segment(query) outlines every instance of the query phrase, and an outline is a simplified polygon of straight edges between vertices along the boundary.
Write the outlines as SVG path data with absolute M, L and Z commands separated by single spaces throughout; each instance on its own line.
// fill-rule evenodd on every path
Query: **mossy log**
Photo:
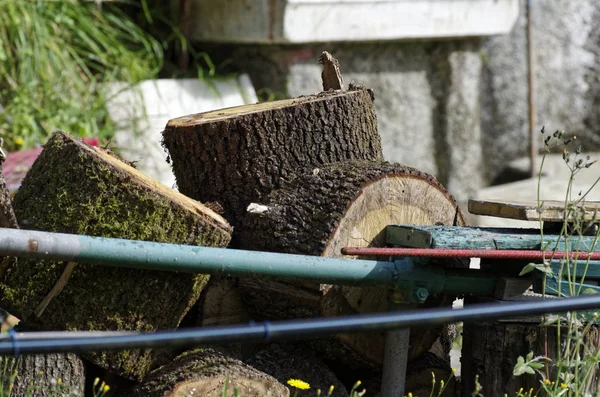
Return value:
M 162 397 L 166 395 L 173 397 L 201 396 L 206 397 L 220 397 L 227 381 L 228 383 L 227 397 L 234 396 L 234 389 L 238 389 L 242 397 L 286 397 L 290 395 L 288 389 L 274 378 L 249 366 L 238 360 L 230 357 L 219 351 L 211 349 L 198 349 L 184 353 L 168 364 L 153 371 L 146 377 L 141 385 L 134 390 L 134 395 L 141 397 Z
M 50 354 L 22 356 L 18 358 L 0 357 L 0 367 L 5 368 L 6 377 L 2 377 L 2 387 L 11 387 L 10 396 L 15 397 L 37 396 L 46 397 L 62 395 L 83 396 L 85 383 L 84 364 L 79 357 L 71 353 L 54 353 Z
M 461 361 L 461 385 L 465 395 L 471 394 L 475 387 L 475 377 L 479 376 L 478 380 L 482 388 L 479 394 L 491 397 L 501 397 L 507 395 L 517 395 L 520 389 L 527 390 L 533 389 L 538 390 L 543 379 L 537 374 L 524 374 L 520 376 L 514 376 L 513 371 L 519 356 L 525 357 L 532 351 L 536 357 L 547 355 L 551 360 L 549 373 L 552 381 L 560 382 L 557 376 L 556 363 L 556 354 L 558 350 L 558 339 L 557 326 L 541 327 L 543 319 L 539 317 L 523 321 L 464 323 L 463 342 Z M 590 363 L 597 363 L 594 357 L 600 348 L 600 327 L 594 324 L 589 331 L 583 335 L 583 346 L 581 359 Z M 600 372 L 596 364 L 591 375 L 591 388 L 588 395 L 596 395 L 600 387 Z M 564 352 L 568 330 L 566 326 L 561 329 L 561 348 Z M 578 326 L 576 331 L 581 332 L 584 326 Z
M 89 146 L 63 132 L 57 132 L 51 138 L 25 178 L 14 200 L 14 209 L 22 228 L 76 234 L 205 246 L 224 247 L 230 240 L 231 228 L 224 219 L 201 204 L 150 179 L 106 150 Z M 175 328 L 189 309 L 197 300 L 209 276 L 46 261 L 21 261 L 9 270 L 3 290 L 2 306 L 21 319 L 23 327 L 46 330 L 122 330 L 151 331 Z M 86 357 L 96 364 L 129 378 L 140 379 L 150 367 L 152 354 L 150 350 L 130 350 L 122 352 L 92 354 Z
M 385 246 L 385 227 L 390 224 L 421 224 L 464 225 L 462 214 L 455 201 L 433 177 L 406 166 L 381 162 L 345 162 L 324 165 L 300 176 L 288 186 L 274 191 L 263 200 L 259 211 L 247 213 L 240 242 L 244 249 L 333 257 L 342 257 L 341 247 L 370 247 Z M 292 318 L 300 316 L 332 316 L 356 313 L 379 312 L 387 310 L 391 290 L 386 288 L 311 285 L 267 280 L 241 279 L 239 285 L 245 303 L 252 315 L 270 318 Z M 357 354 L 360 359 L 354 360 L 354 366 L 369 362 L 378 365 L 382 364 L 385 337 L 382 333 L 338 335 L 345 347 Z M 409 361 L 428 351 L 438 336 L 439 329 L 419 330 L 411 335 Z M 454 298 L 441 295 L 429 297 L 426 306 L 449 305 Z M 348 352 L 332 346 L 327 351 L 327 355 L 349 358 Z M 420 306 L 406 303 L 406 309 Z
M 259 202 L 272 190 L 293 179 L 300 169 L 317 166 L 325 163 L 350 160 L 383 160 L 373 99 L 366 88 L 354 91 L 327 93 L 279 101 L 229 108 L 170 120 L 163 133 L 163 145 L 168 151 L 176 178 L 179 191 L 202 202 L 218 202 L 223 208 L 223 215 L 232 225 L 237 236 L 243 227 L 240 223 L 250 202 Z
M 0 227 L 5 228 L 18 228 L 18 224 L 13 210 L 9 194 L 2 171 L 2 161 L 0 158 Z M 0 257 L 0 282 L 3 280 L 7 269 L 15 263 L 16 258 L 8 257 Z
M 335 387 L 331 395 L 335 397 L 344 397 L 348 396 L 348 392 L 344 386 L 331 370 L 329 369 L 323 361 L 312 353 L 309 347 L 302 344 L 273 344 L 267 348 L 260 351 L 245 362 L 255 368 L 272 376 L 284 385 L 290 379 L 300 379 L 306 382 L 310 385 L 310 390 L 302 391 L 298 391 L 298 396 L 314 396 L 317 389 L 321 390 L 322 395 L 327 395 L 330 387 Z M 292 394 L 296 389 L 292 389 Z

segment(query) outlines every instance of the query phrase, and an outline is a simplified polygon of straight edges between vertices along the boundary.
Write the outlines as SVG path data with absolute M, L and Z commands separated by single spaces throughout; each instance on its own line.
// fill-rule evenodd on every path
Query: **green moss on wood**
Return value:
M 210 216 L 192 210 L 178 201 L 176 194 L 171 197 L 145 183 L 129 168 L 116 166 L 93 149 L 61 132 L 57 132 L 49 141 L 25 179 L 14 200 L 14 207 L 22 228 L 26 229 L 183 244 L 224 247 L 229 243 L 231 229 L 224 221 L 220 223 Z M 63 271 L 66 263 L 47 261 L 21 261 L 11 268 L 3 288 L 3 305 L 22 319 L 25 327 L 49 330 L 57 329 L 80 330 L 130 330 L 149 331 L 175 328 L 198 297 L 207 280 L 208 275 L 194 275 L 172 272 L 148 271 L 78 264 L 63 291 L 55 297 L 40 318 L 35 317 L 34 310 L 53 287 Z M 128 377 L 139 378 L 149 369 L 152 353 L 148 350 L 133 350 L 116 353 L 95 354 L 91 357 L 96 363 Z M 184 196 L 178 196 L 185 202 Z

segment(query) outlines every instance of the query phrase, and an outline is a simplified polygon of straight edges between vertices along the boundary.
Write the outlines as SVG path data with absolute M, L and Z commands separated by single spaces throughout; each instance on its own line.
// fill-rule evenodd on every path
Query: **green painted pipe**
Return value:
M 445 269 L 423 266 L 413 258 L 397 258 L 393 261 L 380 261 L 322 257 L 193 246 L 46 232 L 0 228 L 0 256 L 6 256 L 76 262 L 152 270 L 213 274 L 247 277 L 270 277 L 292 279 L 310 282 L 344 285 L 378 286 L 413 290 L 418 287 L 425 287 L 429 293 L 464 293 L 491 294 L 494 290 L 496 277 L 466 269 Z
M 288 278 L 319 283 L 355 285 L 376 285 L 393 287 L 397 274 L 395 262 L 321 257 L 192 246 L 56 233 L 0 228 L 0 256 L 8 256 L 76 262 L 142 269 L 242 276 L 266 276 Z M 402 263 L 412 261 L 408 258 L 397 262 Z

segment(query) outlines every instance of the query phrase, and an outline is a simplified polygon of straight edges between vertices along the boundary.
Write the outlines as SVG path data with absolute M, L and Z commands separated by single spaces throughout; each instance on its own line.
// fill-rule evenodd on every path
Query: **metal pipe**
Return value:
M 410 259 L 393 262 L 388 261 L 359 260 L 236 250 L 171 244 L 87 236 L 0 228 L 0 256 L 9 256 L 97 264 L 141 269 L 241 276 L 257 276 L 282 277 L 311 282 L 346 285 L 394 286 L 394 280 L 397 275 L 396 265 L 409 264 Z
M 526 32 L 527 50 L 527 69 L 528 91 L 528 150 L 530 159 L 529 170 L 530 177 L 535 177 L 536 175 L 535 165 L 537 153 L 536 135 L 534 131 L 535 119 L 534 94 L 534 58 L 532 38 L 533 38 L 531 13 L 532 15 L 532 0 L 527 0 L 526 9 L 526 22 L 527 28 Z
M 389 330 L 386 334 L 383 369 L 381 388 L 381 397 L 400 397 L 404 395 L 408 357 L 410 333 L 410 328 L 402 328 L 395 330 Z M 401 302 L 406 299 L 400 291 L 394 291 L 390 299 L 389 306 L 389 310 L 393 312 L 398 310 Z
M 574 251 L 556 251 L 548 250 L 544 251 L 532 250 L 508 250 L 464 249 L 421 248 L 362 248 L 346 247 L 341 250 L 344 255 L 380 256 L 411 257 L 460 258 L 480 258 L 503 259 L 529 259 L 527 260 L 559 259 L 563 258 L 567 255 L 572 259 L 587 260 L 600 260 L 600 252 Z
M 16 333 L 0 335 L 0 355 L 12 355 L 16 353 L 33 354 L 59 352 L 81 352 L 161 347 L 180 347 L 235 343 L 244 343 L 313 338 L 342 333 L 368 332 L 434 325 L 457 322 L 476 322 L 521 316 L 550 313 L 560 313 L 572 310 L 587 310 L 600 308 L 600 295 L 587 295 L 573 298 L 478 304 L 470 305 L 462 309 L 441 308 L 324 318 L 266 322 L 258 324 L 204 327 L 200 328 L 102 337 L 59 338 L 55 339 L 46 337 L 47 332 L 35 332 L 36 338 L 31 337 L 27 340 L 20 340 L 20 334 Z

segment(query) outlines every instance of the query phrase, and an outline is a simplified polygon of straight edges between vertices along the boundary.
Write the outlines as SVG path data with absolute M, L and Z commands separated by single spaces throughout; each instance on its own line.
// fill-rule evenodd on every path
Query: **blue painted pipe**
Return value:
M 424 326 L 429 326 L 462 321 L 467 322 L 478 322 L 497 319 L 548 313 L 562 313 L 574 310 L 596 310 L 600 308 L 600 295 L 588 295 L 571 298 L 477 304 L 469 305 L 462 309 L 439 308 L 333 317 L 218 326 L 214 326 L 147 333 L 119 333 L 108 331 L 100 332 L 96 331 L 72 333 L 66 330 L 61 338 L 58 331 L 0 334 L 0 355 L 32 354 L 58 352 L 82 352 L 139 348 L 199 346 L 239 343 L 263 342 L 293 339 L 307 339 L 342 333 L 370 332 Z
M 0 228 L 0 256 L 11 256 L 46 260 L 67 261 L 141 269 L 241 276 L 262 276 L 290 278 L 305 281 L 319 283 L 355 285 L 375 285 L 393 287 L 398 274 L 397 270 L 411 264 L 410 258 L 393 261 L 379 261 L 321 257 L 192 246 L 78 235 Z

